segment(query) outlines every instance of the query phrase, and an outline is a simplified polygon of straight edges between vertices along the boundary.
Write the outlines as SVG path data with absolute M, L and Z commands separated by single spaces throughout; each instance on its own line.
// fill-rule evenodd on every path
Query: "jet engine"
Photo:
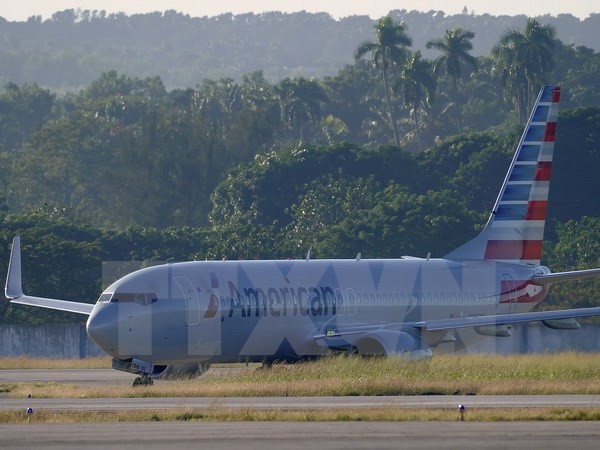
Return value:
M 354 346 L 358 354 L 364 356 L 381 356 L 400 355 L 405 356 L 411 359 L 419 359 L 430 358 L 432 355 L 432 349 L 422 341 L 420 337 L 411 334 L 406 332 L 393 330 L 378 330 L 361 335 L 356 339 Z

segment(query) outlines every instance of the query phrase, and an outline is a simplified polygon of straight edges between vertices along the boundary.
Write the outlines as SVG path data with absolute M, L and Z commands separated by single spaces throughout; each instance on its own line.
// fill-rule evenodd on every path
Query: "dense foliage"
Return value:
M 600 266 L 600 254 L 593 243 L 600 236 L 597 169 L 600 163 L 600 54 L 589 48 L 566 45 L 557 39 L 559 31 L 530 19 L 500 38 L 495 52 L 476 59 L 469 54 L 478 34 L 459 28 L 427 38 L 437 55 L 432 61 L 410 47 L 409 29 L 385 17 L 369 28 L 370 35 L 348 55 L 356 60 L 333 75 L 320 78 L 288 77 L 272 83 L 260 70 L 234 78 L 205 79 L 194 87 L 168 89 L 159 75 L 137 78 L 109 69 L 78 92 L 60 95 L 37 84 L 6 83 L 0 97 L 0 265 L 6 267 L 11 236 L 22 234 L 26 289 L 33 294 L 92 302 L 101 289 L 103 262 L 135 260 L 239 259 L 303 257 L 310 247 L 315 257 L 396 257 L 404 254 L 441 256 L 476 233 L 486 219 L 522 131 L 523 110 L 529 108 L 540 85 L 551 80 L 563 85 L 550 204 L 545 260 L 556 268 Z M 553 300 L 560 303 L 595 304 L 600 294 L 592 281 L 568 297 L 569 290 L 557 290 Z M 46 321 L 50 314 L 1 304 L 0 321 Z M 543 55 L 544 63 L 537 66 L 510 53 L 514 45 L 526 55 Z M 67 16 L 64 21 L 32 22 L 30 26 L 74 27 Z M 89 16 L 80 27 L 103 24 L 106 18 Z M 153 19 L 167 21 L 181 16 L 167 14 Z M 61 320 L 74 320 L 66 313 Z

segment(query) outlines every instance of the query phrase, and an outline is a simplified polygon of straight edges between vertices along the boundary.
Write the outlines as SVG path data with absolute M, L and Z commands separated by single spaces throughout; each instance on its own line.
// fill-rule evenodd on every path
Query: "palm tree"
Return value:
M 453 82 L 454 97 L 456 102 L 457 122 L 459 134 L 461 131 L 461 111 L 458 90 L 458 79 L 462 78 L 464 65 L 470 66 L 473 70 L 477 71 L 477 59 L 468 53 L 474 48 L 471 42 L 475 35 L 473 31 L 464 30 L 460 27 L 453 30 L 447 30 L 443 39 L 437 39 L 427 42 L 426 48 L 433 48 L 442 52 L 442 55 L 436 59 L 435 64 L 436 73 L 443 72 L 451 78 Z
M 317 81 L 300 77 L 295 79 L 285 78 L 274 88 L 280 100 L 282 120 L 285 126 L 290 129 L 298 128 L 300 141 L 304 141 L 304 135 L 306 127 L 312 123 L 316 123 L 321 120 L 323 113 L 323 105 L 329 101 L 324 87 Z
M 408 52 L 407 47 L 412 46 L 412 40 L 405 32 L 405 25 L 395 22 L 388 16 L 380 18 L 375 27 L 376 38 L 374 42 L 366 41 L 359 45 L 355 52 L 355 59 L 358 60 L 363 58 L 367 54 L 372 53 L 372 59 L 374 64 L 381 72 L 383 80 L 386 101 L 389 117 L 394 133 L 395 144 L 399 146 L 400 142 L 397 124 L 394 115 L 390 97 L 390 92 L 388 84 L 388 73 L 391 65 L 399 65 L 405 62 L 408 56 Z
M 401 95 L 403 99 L 404 104 L 412 110 L 411 112 L 414 118 L 415 131 L 419 150 L 422 150 L 419 128 L 419 113 L 422 108 L 431 104 L 435 99 L 435 94 L 437 83 L 432 62 L 422 58 L 421 52 L 418 51 L 410 57 L 395 86 Z
M 524 122 L 529 108 L 533 100 L 533 95 L 546 80 L 547 75 L 554 66 L 553 50 L 555 45 L 555 28 L 549 25 L 542 25 L 534 19 L 528 19 L 524 31 L 514 30 L 506 32 L 492 50 L 492 55 L 497 65 L 496 69 L 500 74 L 503 83 L 506 88 L 505 93 L 510 94 L 517 104 L 520 122 Z

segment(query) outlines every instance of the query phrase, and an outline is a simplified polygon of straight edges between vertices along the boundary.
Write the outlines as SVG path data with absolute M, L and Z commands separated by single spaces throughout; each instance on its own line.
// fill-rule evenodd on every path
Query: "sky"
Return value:
M 553 15 L 568 13 L 585 20 L 592 13 L 600 13 L 600 2 L 596 0 L 419 0 L 231 0 L 227 1 L 201 0 L 0 0 L 0 16 L 12 21 L 22 21 L 33 15 L 40 15 L 44 19 L 49 18 L 55 12 L 67 9 L 104 10 L 108 13 L 123 12 L 128 14 L 170 10 L 171 9 L 197 17 L 218 15 L 224 13 L 231 12 L 235 14 L 251 12 L 258 13 L 268 11 L 276 11 L 291 12 L 304 10 L 310 12 L 327 12 L 335 18 L 339 18 L 354 15 L 368 15 L 376 19 L 386 14 L 391 10 L 400 9 L 426 11 L 434 10 L 443 11 L 447 14 L 458 14 L 466 6 L 469 12 L 477 14 L 510 15 L 524 14 L 528 16 Z

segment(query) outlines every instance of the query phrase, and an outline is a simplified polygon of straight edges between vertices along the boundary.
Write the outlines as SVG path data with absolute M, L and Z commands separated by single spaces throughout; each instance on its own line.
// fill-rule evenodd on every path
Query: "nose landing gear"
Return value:
M 112 361 L 112 368 L 118 370 L 139 375 L 134 381 L 132 385 L 133 387 L 140 386 L 148 386 L 153 385 L 153 380 L 150 375 L 153 371 L 154 365 L 150 362 L 134 359 L 130 361 L 125 361 L 114 359 Z

